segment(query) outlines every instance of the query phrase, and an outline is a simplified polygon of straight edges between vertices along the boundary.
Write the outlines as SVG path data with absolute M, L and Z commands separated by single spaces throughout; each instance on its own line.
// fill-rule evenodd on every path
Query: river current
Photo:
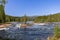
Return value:
M 18 23 L 12 23 L 12 24 L 9 28 L 9 30 L 1 30 L 0 32 L 0 36 L 5 38 L 9 38 L 17 40 L 47 40 L 48 35 L 49 36 L 52 36 L 53 35 L 53 31 L 54 25 L 53 24 L 55 23 L 51 23 L 48 25 L 44 26 L 32 25 L 31 27 L 23 28 L 18 28 L 17 29 L 16 24 L 20 24 Z M 59 25 L 60 25 L 60 23 L 56 23 Z

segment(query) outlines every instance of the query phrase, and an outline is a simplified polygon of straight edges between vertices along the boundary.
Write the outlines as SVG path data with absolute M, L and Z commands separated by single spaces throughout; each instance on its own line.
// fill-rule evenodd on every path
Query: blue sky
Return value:
M 46 15 L 50 14 L 59 13 L 60 11 L 60 0 L 7 0 L 7 2 L 5 6 L 5 12 L 7 15 L 16 16 L 23 16 L 25 14 L 28 16 L 34 16 L 39 15 L 37 16 L 42 15 Z

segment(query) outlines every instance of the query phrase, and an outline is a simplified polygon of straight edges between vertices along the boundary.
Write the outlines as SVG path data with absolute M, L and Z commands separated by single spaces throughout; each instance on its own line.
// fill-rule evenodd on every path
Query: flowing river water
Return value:
M 23 28 L 18 28 L 17 29 L 16 24 L 20 24 L 18 23 L 10 23 L 12 24 L 9 28 L 8 30 L 2 30 L 0 31 L 0 35 L 1 37 L 13 39 L 18 40 L 47 40 L 48 35 L 49 36 L 52 36 L 53 35 L 53 31 L 54 25 L 53 26 L 54 23 L 50 23 L 50 24 L 45 26 L 33 25 L 31 27 Z M 60 23 L 56 23 L 56 24 L 60 25 Z

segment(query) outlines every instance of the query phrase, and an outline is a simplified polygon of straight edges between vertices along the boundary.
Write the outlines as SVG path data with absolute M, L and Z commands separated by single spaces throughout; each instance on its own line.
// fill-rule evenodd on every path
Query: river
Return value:
M 52 36 L 53 34 L 53 30 L 54 26 L 51 22 L 50 25 L 42 26 L 34 25 L 30 27 L 26 28 L 18 28 L 17 29 L 16 24 L 20 24 L 18 23 L 10 23 L 12 24 L 9 28 L 9 30 L 4 30 L 0 31 L 0 36 L 3 37 L 4 35 L 4 38 L 9 38 L 17 40 L 47 40 L 48 35 L 49 36 Z M 60 25 L 60 23 L 56 23 L 59 25 Z

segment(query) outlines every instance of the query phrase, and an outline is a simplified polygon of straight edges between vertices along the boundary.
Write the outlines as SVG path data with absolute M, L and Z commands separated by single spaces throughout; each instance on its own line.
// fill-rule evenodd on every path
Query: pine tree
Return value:
M 5 13 L 4 9 L 6 2 L 6 0 L 1 0 L 0 3 L 0 23 L 4 23 L 5 21 Z

